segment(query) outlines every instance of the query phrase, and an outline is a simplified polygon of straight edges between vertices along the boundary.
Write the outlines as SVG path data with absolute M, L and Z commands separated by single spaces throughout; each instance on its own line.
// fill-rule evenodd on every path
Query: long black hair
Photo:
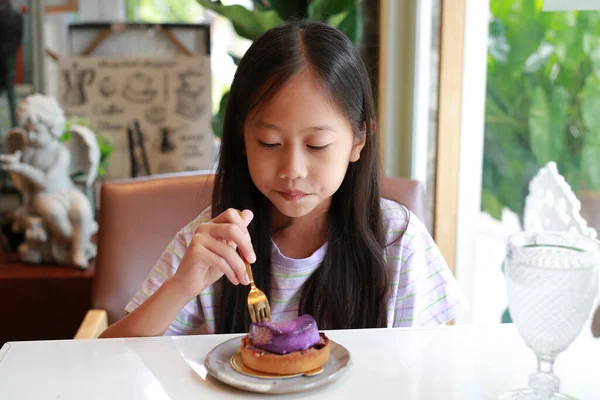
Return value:
M 253 43 L 240 62 L 232 84 L 225 114 L 221 148 L 213 195 L 212 212 L 213 218 L 229 208 L 250 209 L 254 214 L 249 230 L 257 259 L 252 268 L 255 284 L 270 295 L 272 235 L 270 204 L 252 182 L 244 152 L 243 130 L 246 119 L 255 106 L 269 100 L 288 79 L 303 69 L 308 69 L 338 108 L 350 120 L 356 139 L 367 139 L 359 160 L 350 164 L 340 187 L 332 197 L 329 214 L 328 247 L 323 261 L 303 286 L 299 312 L 313 315 L 321 329 L 382 327 L 386 325 L 386 297 L 388 286 L 384 255 L 385 239 L 381 218 L 379 183 L 380 168 L 378 139 L 374 131 L 374 103 L 368 73 L 356 49 L 348 38 L 338 30 L 323 23 L 302 21 L 292 21 L 270 29 Z M 222 290 L 217 328 L 220 333 L 247 332 L 250 322 L 247 306 L 248 286 L 234 286 L 224 276 L 221 280 Z

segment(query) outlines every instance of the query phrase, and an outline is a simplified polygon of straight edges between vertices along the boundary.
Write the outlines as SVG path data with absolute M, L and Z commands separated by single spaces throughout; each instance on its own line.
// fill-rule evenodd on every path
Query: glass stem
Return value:
M 559 392 L 559 386 L 560 382 L 558 377 L 554 375 L 553 370 L 554 361 L 555 361 L 554 357 L 542 357 L 538 356 L 538 367 L 536 372 L 530 375 L 529 380 L 529 386 L 532 391 L 541 398 L 551 398 L 553 394 Z
M 537 359 L 538 363 L 538 367 L 537 372 L 539 373 L 543 373 L 553 375 L 553 371 L 554 359 L 539 357 Z

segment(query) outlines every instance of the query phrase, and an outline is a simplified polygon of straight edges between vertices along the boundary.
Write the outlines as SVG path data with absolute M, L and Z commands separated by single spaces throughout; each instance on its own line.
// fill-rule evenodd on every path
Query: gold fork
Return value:
M 247 300 L 251 320 L 253 323 L 266 321 L 271 322 L 271 312 L 268 300 L 265 294 L 255 286 L 252 273 L 251 266 L 240 253 L 240 255 L 244 261 L 251 288 Z M 242 216 L 242 212 L 238 210 L 239 215 Z

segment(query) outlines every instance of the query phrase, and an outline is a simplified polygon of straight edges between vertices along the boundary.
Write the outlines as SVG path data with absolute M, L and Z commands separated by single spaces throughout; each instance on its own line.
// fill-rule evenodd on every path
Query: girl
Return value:
M 459 288 L 433 240 L 421 222 L 402 205 L 379 197 L 379 147 L 375 129 L 373 100 L 367 72 L 354 46 L 341 32 L 320 22 L 291 22 L 271 29 L 255 41 L 243 58 L 234 77 L 225 116 L 222 145 L 211 207 L 177 234 L 126 309 L 129 314 L 106 330 L 101 337 L 146 336 L 172 334 L 247 332 L 250 322 L 247 305 L 248 281 L 243 261 L 236 249 L 251 263 L 256 284 L 269 297 L 273 321 L 292 319 L 304 312 L 313 315 L 322 329 L 440 325 L 454 318 L 463 298 Z M 236 210 L 243 210 L 241 218 Z

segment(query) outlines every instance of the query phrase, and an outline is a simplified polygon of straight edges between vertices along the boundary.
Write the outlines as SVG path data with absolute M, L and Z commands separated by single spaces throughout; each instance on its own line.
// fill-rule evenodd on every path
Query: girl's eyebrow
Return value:
M 324 124 L 325 125 L 321 125 L 305 128 L 300 131 L 303 132 L 307 132 L 311 131 L 318 132 L 335 132 L 335 130 L 330 125 Z
M 281 129 L 277 126 L 273 124 L 260 120 L 261 121 L 257 121 L 255 124 L 256 127 L 269 129 L 277 131 L 281 131 Z
M 336 132 L 331 126 L 327 124 L 315 126 L 304 128 L 299 132 L 308 132 L 312 131 L 321 132 Z M 269 129 L 279 132 L 283 130 L 276 125 L 261 120 L 256 122 L 255 125 L 260 128 L 264 128 Z

